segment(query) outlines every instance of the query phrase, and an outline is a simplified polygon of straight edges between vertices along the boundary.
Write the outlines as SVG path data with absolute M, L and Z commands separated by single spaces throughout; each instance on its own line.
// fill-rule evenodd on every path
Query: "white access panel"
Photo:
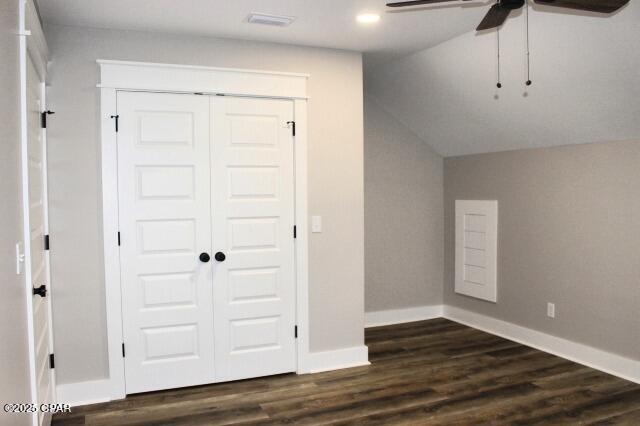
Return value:
M 456 200 L 455 243 L 455 289 L 457 293 L 497 303 L 497 240 L 498 218 L 498 201 L 476 201 Z

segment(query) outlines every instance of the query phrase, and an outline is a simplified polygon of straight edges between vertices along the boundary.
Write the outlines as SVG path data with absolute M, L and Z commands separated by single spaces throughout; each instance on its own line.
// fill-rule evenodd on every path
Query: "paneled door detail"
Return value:
M 46 148 L 44 134 L 41 125 L 41 114 L 45 107 L 43 99 L 43 81 L 29 58 L 27 64 L 27 133 L 29 220 L 30 242 L 31 274 L 33 289 L 33 326 L 35 357 L 35 380 L 37 404 L 46 404 L 54 402 L 54 377 L 50 357 L 53 352 L 53 343 L 51 329 L 51 310 L 49 260 L 45 245 L 45 236 L 48 232 L 46 156 Z M 49 424 L 51 415 L 38 411 L 38 424 Z
M 210 383 L 214 381 L 214 346 L 211 251 L 210 130 L 209 97 L 199 95 L 118 92 L 118 168 L 121 274 L 126 391 L 133 393 Z
M 294 236 L 294 195 L 293 176 L 294 140 L 291 129 L 287 123 L 293 120 L 293 102 L 284 100 L 224 97 L 211 97 L 212 145 L 211 156 L 212 166 L 213 250 L 216 254 L 213 269 L 216 381 L 227 381 L 296 371 L 296 355 L 294 329 L 295 321 Z

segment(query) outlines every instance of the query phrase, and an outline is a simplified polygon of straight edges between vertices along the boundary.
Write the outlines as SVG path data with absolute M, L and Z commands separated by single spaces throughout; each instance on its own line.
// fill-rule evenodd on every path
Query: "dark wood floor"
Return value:
M 411 424 L 415 425 L 506 424 L 557 424 L 640 425 L 640 386 L 519 344 L 442 319 L 369 329 L 365 333 L 372 366 L 304 376 L 288 375 L 178 390 L 136 395 L 122 401 L 77 408 L 69 415 L 54 417 L 54 425 L 212 425 L 235 424 Z

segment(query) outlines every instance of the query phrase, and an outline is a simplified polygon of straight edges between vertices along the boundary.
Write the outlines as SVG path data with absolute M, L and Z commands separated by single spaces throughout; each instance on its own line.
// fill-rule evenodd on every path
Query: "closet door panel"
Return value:
M 292 101 L 225 97 L 216 97 L 211 99 L 212 143 L 211 161 L 212 165 L 213 251 L 225 254 L 225 260 L 214 264 L 213 270 L 216 379 L 220 382 L 295 371 L 296 366 L 294 326 L 295 320 L 294 241 L 293 235 L 294 217 L 294 192 L 293 177 L 294 139 L 287 123 L 293 120 L 293 105 Z
M 119 216 L 121 236 L 121 274 L 126 385 L 127 394 L 210 383 L 214 380 L 214 343 L 211 263 L 204 263 L 199 258 L 201 253 L 211 253 L 210 130 L 209 99 L 204 96 L 172 94 L 118 92 L 119 130 L 118 134 Z

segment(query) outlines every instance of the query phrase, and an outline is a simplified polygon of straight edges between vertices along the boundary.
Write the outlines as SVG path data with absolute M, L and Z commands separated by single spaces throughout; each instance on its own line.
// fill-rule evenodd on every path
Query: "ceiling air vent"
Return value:
M 289 26 L 295 19 L 295 17 L 285 16 L 272 15 L 260 13 L 251 13 L 248 17 L 247 22 L 254 24 L 258 24 L 275 26 L 284 27 Z

